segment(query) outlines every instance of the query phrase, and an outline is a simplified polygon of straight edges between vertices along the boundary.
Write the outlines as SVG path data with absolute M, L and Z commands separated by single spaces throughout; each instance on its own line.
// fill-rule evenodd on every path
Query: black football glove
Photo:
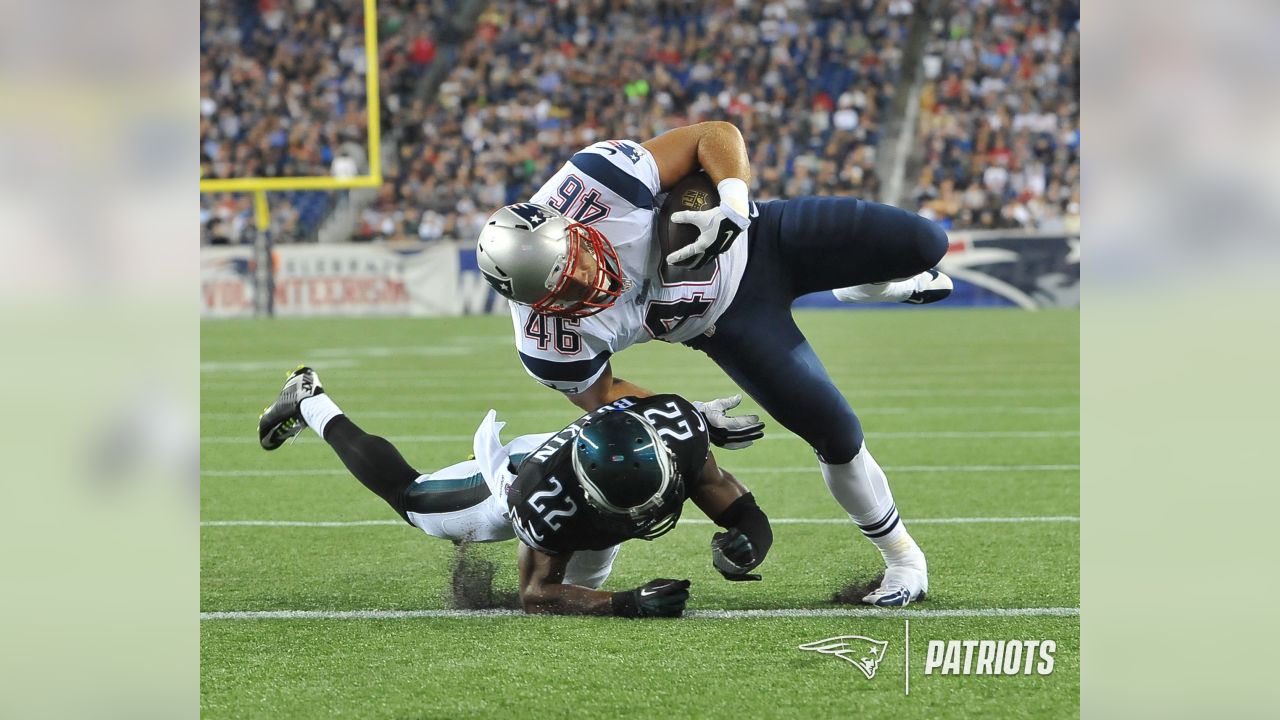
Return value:
M 633 590 L 613 593 L 613 614 L 624 617 L 681 617 L 689 596 L 690 580 L 655 579 Z
M 711 541 L 712 559 L 713 565 L 725 579 L 732 581 L 758 581 L 762 579 L 761 575 L 748 572 L 759 564 L 761 560 L 749 537 L 735 527 L 725 532 L 716 533 Z

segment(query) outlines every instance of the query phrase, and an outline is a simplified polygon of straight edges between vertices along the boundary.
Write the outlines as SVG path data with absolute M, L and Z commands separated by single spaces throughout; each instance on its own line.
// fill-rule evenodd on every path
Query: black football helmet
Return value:
M 671 530 L 678 520 L 685 497 L 683 480 L 680 475 L 674 454 L 662 441 L 653 425 L 638 414 L 623 410 L 607 413 L 583 426 L 575 443 L 572 455 L 572 465 L 588 503 L 611 530 L 627 537 L 652 540 Z

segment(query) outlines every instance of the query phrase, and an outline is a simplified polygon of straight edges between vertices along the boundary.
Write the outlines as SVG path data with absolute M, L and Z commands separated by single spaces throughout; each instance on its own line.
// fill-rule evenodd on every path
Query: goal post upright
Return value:
M 365 175 L 342 178 L 327 176 L 265 177 L 211 179 L 201 179 L 199 186 L 201 194 L 232 192 L 253 194 L 256 235 L 255 246 L 258 263 L 255 278 L 259 298 L 255 303 L 258 313 L 272 315 L 272 297 L 262 298 L 263 294 L 271 294 L 272 264 L 270 260 L 273 242 L 270 232 L 270 213 L 266 193 L 270 191 L 316 190 L 333 191 L 360 188 L 379 188 L 383 182 L 381 166 L 380 89 L 376 0 L 362 0 L 364 15 L 364 29 L 366 116 L 368 171 Z

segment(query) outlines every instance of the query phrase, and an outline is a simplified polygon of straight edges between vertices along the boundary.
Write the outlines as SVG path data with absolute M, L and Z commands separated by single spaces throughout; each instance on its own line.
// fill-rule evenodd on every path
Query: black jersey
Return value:
M 684 482 L 685 499 L 689 490 L 698 480 L 709 453 L 709 440 L 705 419 L 688 401 L 676 395 L 665 394 L 644 398 L 627 397 L 587 414 L 555 435 L 524 459 L 517 470 L 517 476 L 507 496 L 508 509 L 517 534 L 524 543 L 535 549 L 552 554 L 585 550 L 602 550 L 632 538 L 620 533 L 588 504 L 572 467 L 572 446 L 583 425 L 604 413 L 625 409 L 638 414 L 653 424 L 664 444 L 675 456 L 677 468 Z

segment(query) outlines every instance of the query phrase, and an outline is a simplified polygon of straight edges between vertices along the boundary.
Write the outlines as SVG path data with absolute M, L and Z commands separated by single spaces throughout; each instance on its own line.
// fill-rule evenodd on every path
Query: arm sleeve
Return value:
M 762 563 L 770 548 L 773 538 L 771 527 L 766 515 L 756 502 L 753 494 L 748 492 L 737 499 L 718 517 L 713 520 L 718 525 L 727 529 L 737 529 L 749 538 L 757 553 L 755 566 Z

